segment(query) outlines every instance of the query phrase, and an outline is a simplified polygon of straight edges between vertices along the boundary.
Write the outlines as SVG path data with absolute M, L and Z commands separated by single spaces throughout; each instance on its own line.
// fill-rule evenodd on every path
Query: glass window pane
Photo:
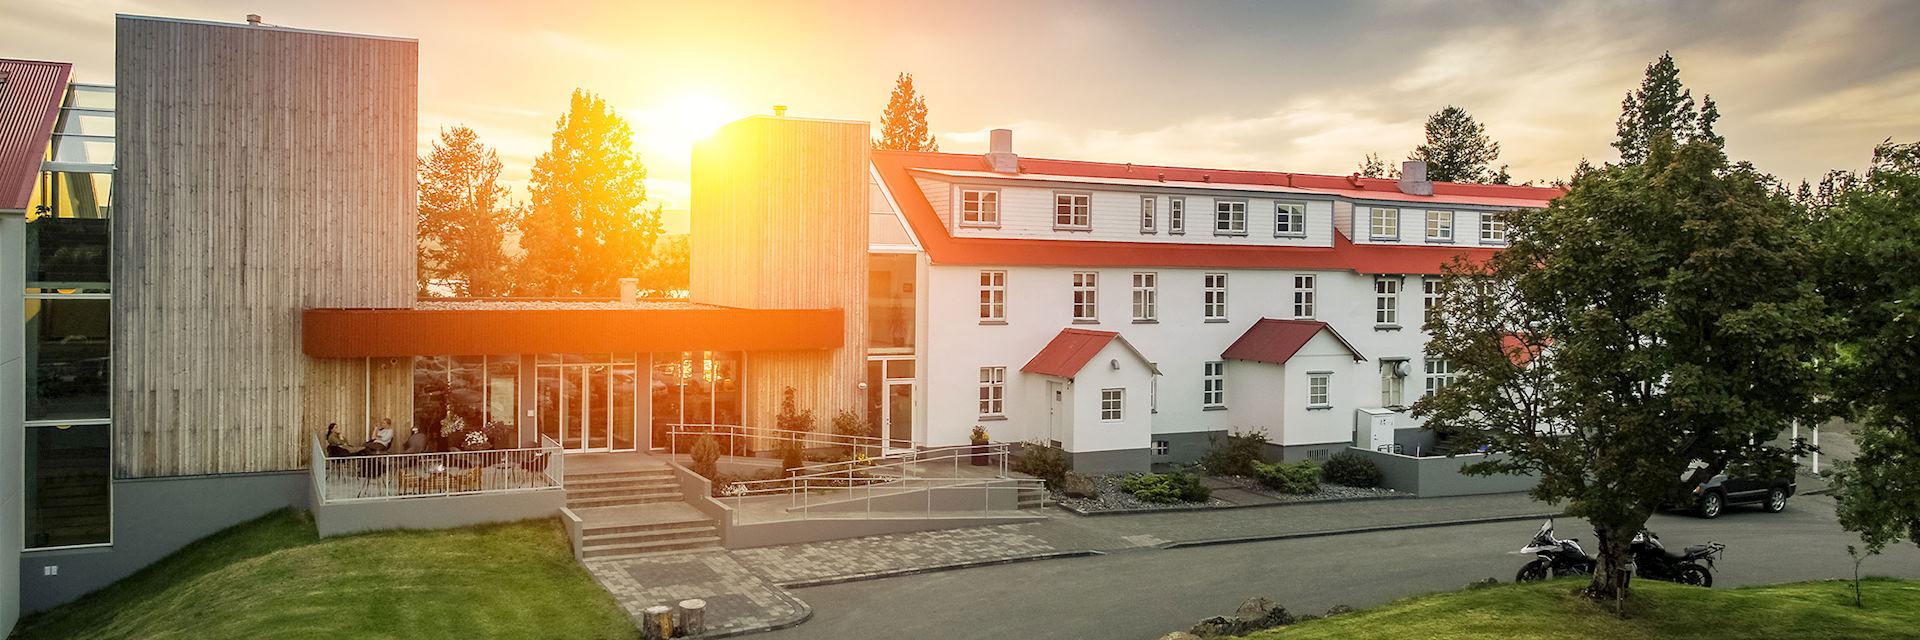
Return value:
M 614 366 L 611 377 L 611 385 L 612 421 L 611 428 L 612 448 L 619 450 L 635 449 L 634 435 L 636 414 L 637 373 L 634 365 Z
M 31 289 L 68 292 L 86 291 L 99 293 L 109 288 L 109 221 L 104 219 L 62 218 L 42 217 L 26 225 L 26 286 Z
M 27 420 L 53 420 L 109 417 L 109 370 L 110 360 L 109 329 L 111 301 L 102 299 L 29 298 L 24 300 L 26 323 L 25 375 Z
M 560 443 L 567 449 L 583 448 L 581 441 L 583 419 L 583 404 L 581 400 L 583 393 L 583 367 L 562 367 L 560 371 L 561 389 L 561 429 L 563 436 Z
M 85 137 L 57 134 L 53 136 L 51 158 L 52 162 L 111 165 L 115 160 L 115 144 L 112 139 L 106 138 Z
M 869 287 L 868 338 L 870 347 L 913 347 L 915 339 L 915 256 L 908 254 L 871 254 L 869 258 Z
M 42 171 L 37 177 L 27 209 L 30 219 L 51 218 L 109 218 L 112 206 L 112 175 L 108 173 L 87 173 Z
M 115 116 L 110 113 L 101 113 L 86 111 L 77 111 L 67 110 L 62 112 L 60 119 L 56 127 L 56 132 L 64 134 L 79 134 L 112 136 L 115 132 Z
M 715 358 L 715 378 L 713 386 L 714 404 L 714 420 L 716 424 L 733 425 L 743 425 L 742 399 L 740 380 L 742 354 L 738 352 L 716 352 L 711 355 Z
M 690 450 L 691 442 L 668 437 L 668 432 L 674 424 L 678 423 L 681 405 L 683 380 L 681 366 L 682 354 L 678 352 L 651 353 L 651 371 L 649 383 L 649 397 L 652 446 L 660 448 L 674 447 L 677 452 Z
M 76 85 L 71 85 L 67 100 L 63 106 L 70 108 L 84 108 L 112 110 L 116 108 L 115 88 L 109 85 Z
M 111 526 L 109 425 L 30 426 L 25 433 L 25 485 L 24 490 L 25 542 L 27 548 L 36 548 L 111 543 Z
M 559 443 L 560 437 L 560 423 L 561 385 L 560 381 L 561 367 L 553 366 L 541 366 L 537 368 L 536 396 L 538 433 Z
M 449 409 L 448 358 L 441 356 L 415 356 L 413 360 L 413 395 L 414 411 L 412 427 L 424 434 L 430 448 L 438 444 L 441 424 Z M 410 440 L 410 433 L 396 433 L 392 446 L 397 452 Z
M 684 390 L 684 410 L 681 417 L 682 422 L 686 424 L 713 424 L 713 383 L 716 377 L 711 352 L 694 352 L 689 354 L 688 369 L 690 373 L 687 378 Z
M 476 450 L 490 447 L 492 442 L 479 440 L 485 436 L 469 436 L 474 433 L 484 433 L 486 361 L 482 356 L 456 356 L 451 358 L 448 373 L 448 392 L 446 409 L 459 419 L 458 432 L 445 432 L 446 427 L 442 425 L 442 442 L 449 448 L 459 448 L 465 450 Z
M 497 434 L 496 447 L 521 447 L 518 431 L 518 359 L 510 356 L 489 358 L 487 364 L 487 416 L 489 427 Z

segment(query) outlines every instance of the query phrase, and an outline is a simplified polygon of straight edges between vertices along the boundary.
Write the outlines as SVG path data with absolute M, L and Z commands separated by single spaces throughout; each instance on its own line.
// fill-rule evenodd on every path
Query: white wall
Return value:
M 1275 246 L 1332 246 L 1333 204 L 1329 197 L 1314 195 L 1295 196 L 1260 193 L 1211 192 L 1186 189 L 1145 190 L 1089 185 L 1025 185 L 977 182 L 950 182 L 916 176 L 922 192 L 938 213 L 957 208 L 962 189 L 988 189 L 1000 191 L 1001 223 L 998 228 L 965 227 L 941 216 L 950 233 L 958 237 L 1019 238 Z M 1056 192 L 1090 193 L 1091 197 L 1091 229 L 1087 232 L 1054 229 L 1054 196 Z M 1214 231 L 1214 202 L 1215 198 L 1247 201 L 1247 234 L 1243 236 L 1215 236 Z M 1306 203 L 1306 237 L 1275 237 L 1275 201 Z M 1185 234 L 1170 234 L 1167 217 L 1172 197 L 1185 198 Z M 1154 196 L 1156 224 L 1152 233 L 1142 232 L 1140 221 L 1142 197 Z
M 24 480 L 23 475 L 24 421 L 24 331 L 19 323 L 24 316 L 22 291 L 24 287 L 24 220 L 18 213 L 0 213 L 0 257 L 0 304 L 0 323 L 8 328 L 0 333 L 0 637 L 9 634 L 19 614 L 21 578 L 20 555 L 24 540 Z
M 1074 453 L 1145 448 L 1149 447 L 1152 420 L 1148 396 L 1152 374 L 1146 364 L 1131 354 L 1119 340 L 1108 343 L 1073 379 L 1072 444 L 1067 450 Z M 1123 419 L 1116 421 L 1104 421 L 1101 415 L 1101 398 L 1103 389 L 1124 389 Z M 1119 369 L 1112 367 L 1117 361 Z
M 1377 398 L 1377 371 L 1371 362 L 1355 362 L 1350 353 L 1324 330 L 1308 342 L 1284 365 L 1245 361 L 1228 361 L 1228 404 L 1234 432 L 1264 430 L 1270 442 L 1288 446 L 1352 441 L 1351 415 L 1358 403 Z M 1328 394 L 1331 407 L 1313 408 L 1308 405 L 1308 375 L 1313 372 L 1332 372 Z M 1375 383 L 1370 395 L 1363 396 L 1357 393 L 1362 381 Z
M 1483 243 L 1480 239 L 1480 220 L 1489 210 L 1483 206 L 1478 208 L 1407 206 L 1397 204 L 1360 202 L 1352 204 L 1352 221 L 1340 220 L 1351 239 L 1358 244 L 1387 244 L 1421 246 L 1505 247 L 1505 243 Z M 1398 208 L 1400 221 L 1397 239 L 1376 240 L 1371 237 L 1371 209 L 1375 207 Z M 1451 241 L 1429 240 L 1426 236 L 1426 213 L 1428 208 L 1454 212 L 1453 237 Z

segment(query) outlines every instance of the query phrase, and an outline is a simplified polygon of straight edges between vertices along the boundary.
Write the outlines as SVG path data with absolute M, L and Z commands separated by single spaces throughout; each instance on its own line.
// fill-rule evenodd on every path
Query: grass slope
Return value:
M 1760 638 L 1831 639 L 1920 637 L 1920 581 L 1870 579 L 1863 582 L 1865 609 L 1854 607 L 1850 581 L 1809 582 L 1734 589 L 1703 589 L 1647 580 L 1634 581 L 1635 601 L 1628 607 L 1630 619 L 1620 620 L 1609 606 L 1594 604 L 1573 593 L 1585 580 L 1556 581 L 1451 592 L 1403 599 L 1380 607 L 1253 634 L 1249 640 L 1290 640 L 1376 638 L 1486 639 L 1590 639 L 1621 640 L 1694 638 L 1718 640 Z
M 395 531 L 320 539 L 305 512 L 280 511 L 203 538 L 128 578 L 74 602 L 22 620 L 15 638 L 187 639 L 222 638 L 462 638 L 631 638 L 637 635 L 625 614 L 573 559 L 563 530 L 556 521 L 535 521 L 435 531 Z

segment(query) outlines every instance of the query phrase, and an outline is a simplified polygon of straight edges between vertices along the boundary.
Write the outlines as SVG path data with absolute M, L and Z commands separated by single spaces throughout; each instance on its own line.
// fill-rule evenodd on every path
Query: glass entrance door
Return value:
M 868 365 L 867 408 L 868 419 L 878 436 L 884 439 L 886 452 L 912 450 L 915 446 L 914 414 L 915 362 L 911 357 L 881 357 L 869 359 Z
M 542 434 L 555 438 L 568 451 L 630 450 L 634 448 L 633 431 L 636 421 L 635 379 L 638 373 L 630 355 L 610 361 L 605 355 L 594 358 L 572 356 L 550 357 L 542 356 L 537 377 L 539 429 Z

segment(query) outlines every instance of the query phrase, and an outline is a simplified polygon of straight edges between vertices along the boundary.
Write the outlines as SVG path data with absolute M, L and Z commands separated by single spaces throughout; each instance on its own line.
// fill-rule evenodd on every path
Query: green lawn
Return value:
M 1854 608 L 1850 581 L 1827 581 L 1732 589 L 1703 589 L 1645 580 L 1634 581 L 1635 598 L 1626 620 L 1619 619 L 1610 608 L 1588 602 L 1573 592 L 1585 583 L 1578 580 L 1502 586 L 1413 597 L 1371 609 L 1257 633 L 1247 638 L 1262 640 L 1381 638 L 1466 639 L 1589 639 L 1622 640 L 1692 638 L 1719 640 L 1757 638 L 1832 639 L 1920 637 L 1920 581 L 1872 579 L 1863 582 L 1866 609 Z
M 350 638 L 633 638 L 638 634 L 613 600 L 573 559 L 563 528 L 555 521 L 534 521 L 436 531 L 395 531 L 319 539 L 306 512 L 280 511 L 207 537 L 126 579 L 72 603 L 22 620 L 15 637 L 27 639 L 80 638 L 309 638 L 335 640 Z

